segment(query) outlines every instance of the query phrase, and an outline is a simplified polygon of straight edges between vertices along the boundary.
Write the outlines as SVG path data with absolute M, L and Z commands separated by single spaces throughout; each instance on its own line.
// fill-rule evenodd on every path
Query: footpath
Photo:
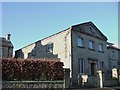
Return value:
M 87 88 L 83 89 L 66 89 L 69 90 L 120 90 L 120 87 L 105 87 L 103 88 L 89 88 L 85 89 Z

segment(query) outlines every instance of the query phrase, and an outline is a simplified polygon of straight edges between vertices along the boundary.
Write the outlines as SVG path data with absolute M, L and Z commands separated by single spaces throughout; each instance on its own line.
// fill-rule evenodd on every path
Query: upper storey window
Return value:
M 90 40 L 89 41 L 88 45 L 89 49 L 94 49 L 94 41 Z
M 103 44 L 99 43 L 98 50 L 101 52 L 103 52 Z
M 115 51 L 112 51 L 112 59 L 116 60 L 115 59 Z
M 77 46 L 82 47 L 83 47 L 83 38 L 79 37 L 77 39 Z

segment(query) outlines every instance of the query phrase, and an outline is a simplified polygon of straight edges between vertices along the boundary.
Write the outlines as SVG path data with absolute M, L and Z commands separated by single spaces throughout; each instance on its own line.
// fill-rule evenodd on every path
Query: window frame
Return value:
M 102 43 L 99 43 L 98 46 L 98 51 L 100 52 L 104 52 L 104 48 Z
M 112 55 L 111 56 L 112 60 L 115 60 L 116 58 L 115 51 L 112 51 Z
M 95 44 L 93 40 L 89 40 L 88 44 L 88 48 L 91 50 L 95 50 L 95 45 L 93 44 Z
M 80 47 L 84 47 L 84 39 L 80 37 L 78 37 L 77 40 L 77 46 Z
M 79 60 L 79 73 L 80 75 L 84 74 L 85 70 L 85 60 L 82 58 L 77 59 Z
M 100 69 L 103 70 L 104 70 L 104 64 L 105 66 L 104 61 L 100 61 Z

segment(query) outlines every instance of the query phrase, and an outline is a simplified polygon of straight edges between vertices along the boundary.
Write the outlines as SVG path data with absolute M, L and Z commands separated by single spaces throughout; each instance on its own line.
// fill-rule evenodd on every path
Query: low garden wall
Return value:
M 15 89 L 20 88 L 30 88 L 28 89 L 32 88 L 30 89 L 35 88 L 62 88 L 60 89 L 64 88 L 64 81 L 5 81 L 3 82 L 2 83 L 2 87 L 3 89 L 8 88 L 17 88 Z
M 112 86 L 110 87 L 114 86 L 118 86 L 119 83 L 117 79 L 108 79 L 110 80 L 106 80 L 104 83 L 104 86 L 108 87 Z

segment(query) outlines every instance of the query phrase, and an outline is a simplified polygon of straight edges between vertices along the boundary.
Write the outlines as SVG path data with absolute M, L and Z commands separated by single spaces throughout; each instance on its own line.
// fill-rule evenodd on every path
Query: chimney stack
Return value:
M 5 39 L 10 41 L 10 38 L 11 34 L 9 33 L 7 33 L 6 37 L 7 38 Z

